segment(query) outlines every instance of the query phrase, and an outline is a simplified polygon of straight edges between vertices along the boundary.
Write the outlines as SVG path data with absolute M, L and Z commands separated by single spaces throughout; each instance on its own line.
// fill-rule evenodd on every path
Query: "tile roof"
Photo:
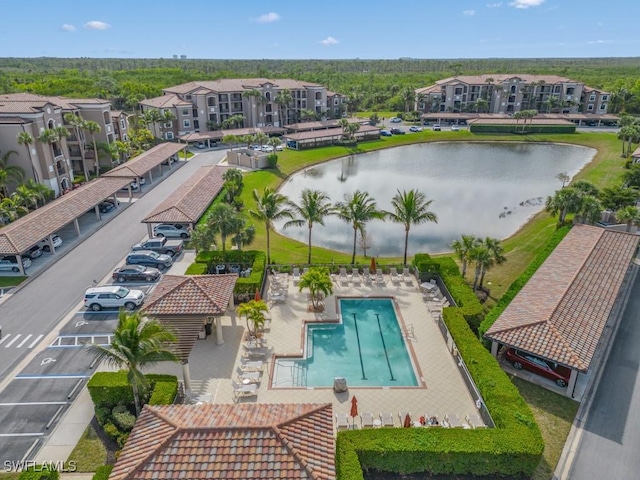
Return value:
M 305 131 L 289 134 L 285 134 L 284 138 L 297 141 L 331 137 L 340 137 L 344 134 L 342 128 L 330 128 L 318 130 Z M 364 133 L 375 132 L 380 132 L 379 128 L 375 126 L 365 125 L 361 125 L 360 129 L 354 134 L 357 137 Z
M 32 121 L 18 117 L 1 117 L 0 115 L 0 124 L 28 124 L 32 123 Z
M 109 480 L 194 479 L 201 478 L 224 479 L 306 479 L 335 480 L 335 447 L 331 404 L 261 404 L 243 403 L 235 405 L 207 403 L 200 405 L 145 406 L 121 452 Z
M 56 232 L 79 216 L 128 184 L 131 180 L 120 178 L 112 178 L 100 177 L 52 201 L 46 205 L 5 226 L 0 229 L 0 255 L 15 255 L 20 254 L 47 236 Z
M 214 166 L 201 167 L 172 193 L 141 222 L 146 223 L 196 223 L 220 191 L 224 183 L 223 176 L 228 167 Z
M 315 87 L 324 88 L 322 85 L 310 82 L 306 82 L 290 79 L 248 78 L 250 79 L 224 79 L 209 81 L 194 81 L 170 87 L 164 89 L 164 91 L 173 93 L 182 94 L 190 93 L 195 94 L 201 94 L 205 91 L 218 92 L 238 92 L 260 88 L 268 83 L 272 84 L 278 89 L 303 89 L 309 87 Z
M 331 119 L 329 120 L 321 121 L 299 122 L 301 123 L 290 124 L 285 127 L 289 130 L 298 130 L 296 131 L 319 129 L 323 129 L 335 127 L 339 127 L 339 120 L 335 119 Z M 346 119 L 350 123 L 357 123 L 363 125 L 368 124 L 370 120 L 363 118 L 351 117 Z
M 630 155 L 633 157 L 640 157 L 640 146 Z
M 512 117 L 506 118 L 486 118 L 469 119 L 467 123 L 480 124 L 504 124 L 523 125 L 523 121 Z M 535 118 L 527 120 L 527 125 L 570 125 L 575 126 L 575 123 L 571 122 L 571 121 L 559 118 Z
M 140 104 L 156 108 L 161 108 L 183 106 L 193 106 L 193 104 L 185 101 L 180 98 L 174 94 L 170 94 L 139 101 Z
M 626 274 L 639 242 L 640 237 L 624 232 L 616 232 L 586 225 L 575 225 L 568 234 L 536 272 L 486 333 L 487 338 L 521 349 L 582 371 L 588 370 L 603 330 L 623 285 Z
M 45 96 L 26 93 L 17 93 L 11 94 L 0 95 L 0 113 L 32 113 L 41 112 L 46 104 L 50 104 L 55 107 L 58 107 L 64 110 L 75 110 L 81 105 L 98 105 L 111 106 L 108 100 L 92 98 L 84 99 L 60 97 L 58 96 Z
M 181 150 L 187 147 L 185 144 L 166 142 L 158 145 L 103 174 L 103 177 L 115 177 L 136 178 L 142 176 L 155 167 L 159 165 L 164 161 Z

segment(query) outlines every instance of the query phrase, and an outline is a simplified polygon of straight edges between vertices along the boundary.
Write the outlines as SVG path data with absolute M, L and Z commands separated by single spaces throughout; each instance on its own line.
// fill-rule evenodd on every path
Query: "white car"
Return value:
M 50 246 L 47 239 L 46 238 L 42 240 L 37 244 L 43 251 L 47 252 L 50 252 L 51 250 Z M 54 248 L 59 248 L 62 244 L 63 243 L 61 238 L 57 235 L 53 235 L 52 237 L 52 241 Z
M 99 311 L 105 308 L 124 308 L 128 310 L 132 310 L 141 305 L 144 299 L 144 291 L 129 289 L 122 286 L 112 285 L 107 286 L 94 287 L 86 290 L 84 298 L 84 303 L 85 307 L 93 311 Z
M 170 224 L 159 224 L 154 227 L 153 231 L 155 236 L 159 237 L 174 238 L 179 238 L 186 239 L 190 237 L 190 232 L 186 227 L 180 228 L 178 226 Z
M 401 123 L 402 121 L 402 119 L 398 117 L 391 117 L 389 121 L 391 122 L 389 123 Z
M 6 271 L 19 272 L 20 269 L 17 262 L 17 257 L 13 256 L 8 257 L 0 258 L 0 271 Z M 31 266 L 31 261 L 29 258 L 23 257 L 22 262 L 24 269 L 26 269 Z
M 284 146 L 281 144 L 277 145 L 275 147 L 276 152 L 277 151 L 282 151 L 284 150 Z
M 264 145 L 260 147 L 262 152 L 270 153 L 274 151 L 274 147 L 273 147 L 269 145 Z
M 410 132 L 419 132 L 423 131 L 423 128 L 418 126 L 411 126 L 409 129 Z
M 451 131 L 460 131 L 460 127 L 457 125 L 452 125 L 450 128 Z

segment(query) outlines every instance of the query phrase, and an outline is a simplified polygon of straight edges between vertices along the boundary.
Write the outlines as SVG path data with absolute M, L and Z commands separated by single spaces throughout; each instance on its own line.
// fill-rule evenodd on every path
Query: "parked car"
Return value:
M 8 256 L 0 258 L 0 271 L 6 271 L 19 272 L 20 270 L 16 256 Z M 31 260 L 28 258 L 22 258 L 22 263 L 25 270 L 31 266 Z
M 249 148 L 252 150 L 256 151 L 260 151 L 261 150 L 261 146 L 259 145 L 251 145 Z
M 112 285 L 108 286 L 93 287 L 86 290 L 84 298 L 84 303 L 85 307 L 94 311 L 99 311 L 105 308 L 124 308 L 128 310 L 132 310 L 143 303 L 144 297 L 144 291 L 129 289 L 122 286 Z
M 517 370 L 525 369 L 552 380 L 560 387 L 565 387 L 568 383 L 570 378 L 571 372 L 570 368 L 519 350 L 513 348 L 509 348 L 506 353 L 505 357 L 513 366 Z
M 161 271 L 163 271 L 168 268 L 173 264 L 172 256 L 156 253 L 158 252 L 141 250 L 139 251 L 131 252 L 126 258 L 126 265 L 142 265 L 156 268 Z
M 141 243 L 132 246 L 132 251 L 143 250 L 149 250 L 154 251 L 160 254 L 165 254 L 172 257 L 181 253 L 184 246 L 183 240 L 171 240 L 164 237 L 159 237 L 157 238 L 153 238 Z
M 125 186 L 120 189 L 123 191 L 128 191 L 130 187 L 132 191 L 135 191 L 139 189 L 139 187 L 138 183 L 134 180 L 129 185 L 129 186 Z
M 266 153 L 270 153 L 274 151 L 274 147 L 270 145 L 262 145 L 261 147 L 261 151 Z
M 390 123 L 401 123 L 402 121 L 402 119 L 398 117 L 391 117 L 390 119 Z
M 195 145 L 196 148 L 200 149 L 204 149 L 206 148 L 206 144 L 202 142 L 197 142 Z
M 450 128 L 451 131 L 460 131 L 460 127 L 457 125 L 452 125 Z
M 50 252 L 51 250 L 47 239 L 43 239 L 37 244 L 42 250 L 46 252 Z M 54 248 L 59 248 L 62 244 L 63 243 L 61 238 L 57 235 L 53 235 L 52 237 L 52 241 Z
M 115 209 L 115 207 L 114 203 L 110 202 L 103 202 L 98 205 L 100 213 L 107 213 Z
M 284 150 L 284 146 L 281 144 L 279 144 L 275 146 L 275 150 L 278 151 L 282 151 Z
M 390 130 L 391 134 L 396 135 L 404 135 L 406 132 L 404 130 L 397 128 L 393 128 Z
M 423 128 L 418 126 L 411 126 L 409 129 L 410 132 L 419 132 L 423 131 Z
M 423 126 L 429 126 L 430 124 L 431 123 L 427 120 L 426 120 L 424 121 L 423 122 Z
M 156 268 L 142 265 L 128 265 L 113 271 L 112 278 L 116 281 L 122 283 L 126 281 L 141 281 L 150 282 L 158 280 L 160 278 L 161 274 L 160 270 Z
M 380 132 L 380 136 L 388 136 L 388 137 L 392 136 L 392 133 L 386 130 L 381 130 Z
M 154 226 L 153 230 L 155 237 L 178 238 L 186 239 L 190 237 L 190 231 L 186 228 L 178 228 L 178 226 L 171 224 L 159 224 Z
M 28 251 L 23 254 L 23 256 L 32 260 L 41 256 L 43 252 L 42 252 L 41 248 L 37 245 L 32 246 Z
M 441 131 L 441 125 L 439 124 L 434 124 L 432 128 L 434 132 L 435 131 Z
M 162 165 L 166 165 L 167 166 L 176 162 L 177 161 L 177 157 L 176 156 L 172 156 L 168 159 L 162 162 Z
M 111 197 L 104 200 L 103 203 L 110 203 L 116 206 L 120 205 L 120 204 L 119 200 L 115 200 Z

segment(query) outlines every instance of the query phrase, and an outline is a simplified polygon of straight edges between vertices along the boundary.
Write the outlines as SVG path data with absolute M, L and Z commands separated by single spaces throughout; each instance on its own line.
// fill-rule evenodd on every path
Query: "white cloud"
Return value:
M 279 14 L 273 12 L 269 12 L 260 16 L 256 19 L 257 22 L 262 23 L 270 23 L 278 21 L 281 18 Z
M 502 6 L 503 2 L 497 2 L 495 3 L 490 3 L 485 6 L 488 8 L 498 8 Z
M 588 41 L 587 44 L 590 45 L 604 44 L 613 43 L 612 41 L 606 40 L 596 40 L 592 41 Z
M 90 21 L 85 24 L 84 27 L 85 29 L 96 30 L 105 30 L 111 27 L 111 25 L 101 21 L 97 21 L 93 20 L 95 21 Z
M 329 46 L 334 45 L 339 43 L 339 41 L 333 37 L 331 36 L 330 36 L 325 39 L 320 41 L 320 43 L 324 46 Z
M 475 10 L 466 10 L 461 13 L 466 16 L 474 16 L 476 12 Z
M 74 25 L 68 24 L 63 24 L 61 28 L 64 31 L 71 32 L 76 30 L 76 28 Z
M 535 7 L 539 6 L 544 3 L 545 0 L 515 0 L 508 4 L 515 8 L 522 9 L 526 9 L 531 7 Z

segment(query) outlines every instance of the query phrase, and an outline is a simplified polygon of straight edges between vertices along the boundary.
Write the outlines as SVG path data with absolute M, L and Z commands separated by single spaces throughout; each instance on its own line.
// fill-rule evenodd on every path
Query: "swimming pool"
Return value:
M 389 298 L 350 298 L 339 300 L 340 323 L 330 324 L 308 324 L 306 330 L 306 341 L 304 358 L 276 357 L 272 384 L 272 388 L 311 387 L 332 387 L 334 377 L 345 377 L 349 386 L 375 387 L 388 386 L 417 386 L 418 382 L 404 338 L 395 312 L 393 300 Z

